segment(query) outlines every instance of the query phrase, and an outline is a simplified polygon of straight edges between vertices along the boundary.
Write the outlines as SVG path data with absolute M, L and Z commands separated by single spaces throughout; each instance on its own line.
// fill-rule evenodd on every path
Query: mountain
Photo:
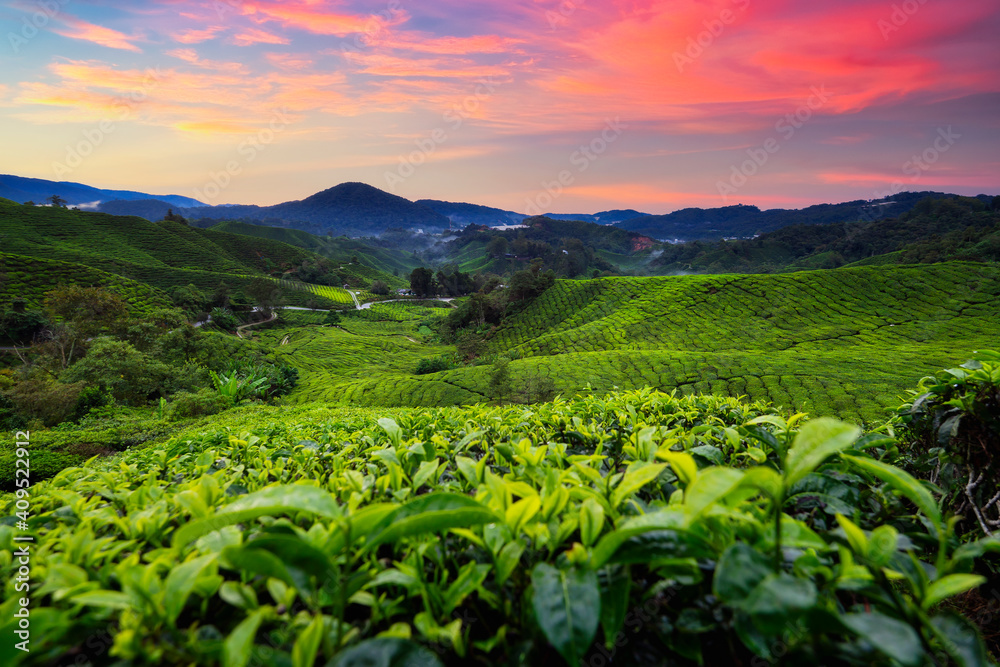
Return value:
M 687 208 L 664 215 L 643 216 L 617 223 L 623 229 L 638 232 L 661 240 L 674 241 L 717 240 L 725 238 L 749 238 L 791 225 L 827 224 L 896 217 L 908 212 L 922 199 L 929 197 L 944 199 L 958 196 L 943 193 L 929 192 L 905 192 L 878 200 L 858 200 L 836 204 L 821 204 L 799 209 L 774 209 L 762 211 L 756 206 L 738 205 L 709 209 Z M 984 202 L 990 199 L 984 195 L 980 195 Z
M 628 220 L 632 220 L 638 218 L 651 217 L 651 214 L 641 212 L 631 209 L 615 210 L 605 211 L 597 213 L 593 216 L 599 224 L 616 224 Z
M 469 224 L 483 225 L 492 227 L 516 224 L 520 224 L 527 216 L 514 212 L 491 207 L 467 203 L 458 203 L 427 199 L 415 202 L 447 217 L 458 226 L 465 226 Z
M 58 195 L 74 206 L 86 205 L 95 206 L 100 203 L 112 200 L 127 200 L 131 201 L 156 199 L 175 207 L 205 206 L 202 202 L 192 198 L 176 195 L 154 195 L 132 191 L 100 189 L 78 183 L 53 181 L 9 175 L 0 175 L 0 197 L 20 203 L 31 201 L 41 204 L 53 195 Z
M 267 207 L 251 206 L 202 207 L 177 212 L 191 219 L 203 218 L 221 220 L 257 221 L 272 225 L 288 226 L 317 234 L 364 236 L 376 236 L 392 228 L 421 229 L 426 232 L 439 232 L 451 228 L 451 220 L 427 207 L 362 183 L 344 183 L 299 201 L 293 201 Z
M 114 200 L 100 203 L 97 207 L 97 211 L 120 216 L 137 216 L 153 222 L 163 220 L 170 210 L 179 211 L 183 208 L 158 199 L 142 199 L 140 200 Z
M 698 241 L 660 246 L 646 269 L 651 273 L 756 273 L 838 268 L 847 265 L 878 265 L 930 263 L 955 260 L 989 262 L 1000 261 L 1000 196 L 988 201 L 978 197 L 940 197 L 926 196 L 899 217 L 820 224 L 793 224 L 752 238 L 712 242 Z

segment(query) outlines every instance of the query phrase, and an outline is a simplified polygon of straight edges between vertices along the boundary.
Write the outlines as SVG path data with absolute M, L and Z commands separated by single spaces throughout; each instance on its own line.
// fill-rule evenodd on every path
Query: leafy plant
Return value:
M 1000 458 L 995 454 L 1000 448 L 1000 353 L 983 351 L 957 368 L 952 368 L 922 379 L 917 389 L 911 393 L 914 399 L 900 408 L 899 417 L 909 439 L 907 450 L 914 468 L 928 475 L 929 480 L 945 489 L 947 507 L 958 515 L 970 515 L 976 521 L 963 524 L 965 530 L 990 535 L 1000 527 Z

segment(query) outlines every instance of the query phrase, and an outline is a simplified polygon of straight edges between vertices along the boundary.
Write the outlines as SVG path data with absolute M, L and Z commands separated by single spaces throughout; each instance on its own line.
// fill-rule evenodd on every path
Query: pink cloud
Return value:
M 136 52 L 141 52 L 140 48 L 130 42 L 138 39 L 115 30 L 94 24 L 69 16 L 61 18 L 66 27 L 55 27 L 52 31 L 65 37 L 86 41 L 110 48 L 125 50 Z
M 186 30 L 172 35 L 173 39 L 179 43 L 188 44 L 195 44 L 210 40 L 218 33 L 226 29 L 222 26 L 212 26 L 207 28 L 199 30 L 196 29 Z
M 251 46 L 257 44 L 264 44 L 285 45 L 290 43 L 289 39 L 263 30 L 251 28 L 245 28 L 232 37 L 232 42 L 238 46 Z

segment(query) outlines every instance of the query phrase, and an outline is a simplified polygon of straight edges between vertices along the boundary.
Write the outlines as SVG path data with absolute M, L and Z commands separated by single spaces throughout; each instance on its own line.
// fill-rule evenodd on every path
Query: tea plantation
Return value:
M 830 414 L 858 422 L 877 423 L 917 380 L 978 350 L 994 348 L 1000 332 L 1000 268 L 964 262 L 910 267 L 869 267 L 764 276 L 695 276 L 668 278 L 613 278 L 559 282 L 487 339 L 490 353 L 509 356 L 515 385 L 540 377 L 551 379 L 558 391 L 569 393 L 643 387 L 748 397 L 817 415 Z M 362 405 L 437 405 L 474 403 L 487 398 L 489 369 L 480 365 L 420 376 L 352 378 L 330 368 L 319 378 L 306 374 L 310 390 L 302 399 L 317 397 Z M 311 352 L 303 349 L 296 357 L 310 364 Z
M 164 665 L 333 667 L 818 665 L 895 667 L 988 666 L 997 655 L 996 614 L 987 597 L 998 590 L 1000 489 L 993 453 L 1000 445 L 1000 355 L 994 354 L 1000 332 L 1000 267 L 983 263 L 873 266 L 773 275 L 552 280 L 535 266 L 545 285 L 526 298 L 511 279 L 476 277 L 483 290 L 458 300 L 368 303 L 402 280 L 389 275 L 373 296 L 363 285 L 384 275 L 374 263 L 326 264 L 354 246 L 345 241 L 258 230 L 259 238 L 194 227 L 0 203 L 0 312 L 11 318 L 45 305 L 50 327 L 90 350 L 64 368 L 45 341 L 4 356 L 0 388 L 38 386 L 54 401 L 68 385 L 91 401 L 65 420 L 27 419 L 39 393 L 1 393 L 0 418 L 21 420 L 0 449 L 0 516 L 0 665 Z M 190 326 L 189 284 L 209 296 L 221 282 L 293 306 L 238 330 Z M 79 291 L 98 306 L 124 296 L 121 318 L 86 333 L 53 306 L 50 289 L 69 284 L 107 288 Z M 138 364 L 162 374 L 160 389 L 120 400 L 98 387 L 123 381 Z M 348 276 L 356 290 L 301 280 L 322 265 L 325 278 Z M 172 319 L 142 318 L 173 304 Z M 504 308 L 501 320 L 486 319 L 486 306 Z M 475 306 L 480 318 L 455 323 Z
M 245 412 L 169 442 L 65 471 L 30 490 L 32 552 L 31 654 L 0 643 L 2 664 L 402 665 L 535 664 L 837 664 L 872 665 L 989 664 L 973 624 L 949 610 L 948 600 L 984 582 L 972 569 L 978 556 L 1000 548 L 995 540 L 958 545 L 930 489 L 891 464 L 892 440 L 831 419 L 785 421 L 762 405 L 717 397 L 674 397 L 645 390 L 524 407 L 367 410 L 315 408 Z M 0 636 L 14 637 L 17 528 L 0 524 L 0 567 L 4 572 Z M 15 515 L 15 496 L 0 499 L 0 513 Z

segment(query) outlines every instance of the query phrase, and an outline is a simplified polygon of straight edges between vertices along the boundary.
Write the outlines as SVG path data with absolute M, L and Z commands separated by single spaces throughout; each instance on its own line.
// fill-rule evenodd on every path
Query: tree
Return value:
M 490 397 L 502 404 L 505 397 L 510 394 L 512 383 L 509 365 L 509 360 L 505 357 L 498 357 L 493 364 L 489 374 L 489 382 L 488 389 Z
M 57 195 L 51 195 L 47 201 L 51 202 L 52 206 L 59 208 L 66 208 L 68 201 Z
M 168 211 L 163 220 L 165 221 L 176 222 L 187 225 L 188 223 L 187 219 L 180 215 L 174 213 L 172 209 L 168 209 Z
M 1000 195 L 993 197 L 991 205 L 993 211 L 1000 211 Z
M 137 405 L 145 403 L 154 391 L 165 395 L 164 382 L 171 372 L 168 366 L 147 356 L 128 343 L 108 337 L 98 337 L 94 342 L 87 355 L 62 373 L 60 380 L 67 383 L 83 382 L 88 386 L 96 386 L 113 396 L 116 400 L 124 404 Z
M 71 285 L 58 288 L 47 293 L 44 302 L 46 315 L 52 324 L 44 332 L 45 343 L 41 349 L 57 360 L 62 369 L 69 367 L 77 356 L 85 350 L 88 340 L 103 333 L 120 333 L 126 327 L 128 320 L 128 307 L 124 299 L 102 288 L 86 287 Z
M 376 279 L 371 284 L 370 290 L 373 294 L 380 295 L 385 295 L 389 294 L 389 286 L 385 281 Z
M 502 236 L 494 236 L 487 245 L 485 250 L 490 257 L 497 258 L 504 257 L 509 251 L 509 244 L 506 238 Z
M 411 272 L 410 277 L 410 285 L 411 289 L 417 296 L 424 297 L 435 294 L 435 285 L 434 274 L 432 270 L 424 267 L 418 267 Z
M 264 313 L 270 313 L 273 308 L 278 305 L 281 299 L 281 292 L 276 283 L 264 278 L 255 278 L 247 288 L 248 295 Z

